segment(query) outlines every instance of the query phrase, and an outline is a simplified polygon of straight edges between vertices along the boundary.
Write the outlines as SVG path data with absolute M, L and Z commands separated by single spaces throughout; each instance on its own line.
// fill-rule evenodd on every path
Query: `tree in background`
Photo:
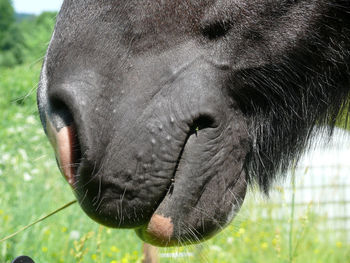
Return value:
M 49 43 L 54 26 L 56 18 L 57 12 L 42 12 L 39 16 L 35 16 L 27 18 L 19 23 L 19 27 L 22 32 L 22 35 L 24 39 L 25 47 L 23 50 L 23 55 L 24 61 L 29 63 L 33 63 L 39 60 L 40 61 L 44 56 Z
M 12 0 L 0 0 L 0 66 L 12 66 L 23 62 L 23 52 L 24 42 L 23 37 L 17 24 L 15 20 L 15 13 L 12 4 Z
M 9 0 L 0 0 L 0 15 L 1 13 L 0 20 L 0 41 L 3 37 L 3 33 L 7 31 L 14 22 L 15 21 L 14 16 L 14 11 L 12 6 L 12 2 Z
M 56 12 L 45 12 L 37 16 L 32 15 L 16 14 L 14 11 L 11 0 L 0 0 L 0 67 L 10 67 L 24 63 L 33 63 L 42 59 L 45 54 L 56 19 Z

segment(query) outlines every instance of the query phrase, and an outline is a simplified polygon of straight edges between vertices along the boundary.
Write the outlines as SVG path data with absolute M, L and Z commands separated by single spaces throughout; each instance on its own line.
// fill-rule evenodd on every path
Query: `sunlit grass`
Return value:
M 35 88 L 39 79 L 40 65 L 30 67 L 24 66 L 0 71 L 0 239 L 8 235 L 38 218 L 74 199 L 72 192 L 58 171 L 52 151 L 42 130 L 36 108 Z M 292 262 L 306 262 L 310 263 L 327 262 L 350 262 L 350 248 L 345 239 L 333 237 L 332 230 L 320 232 L 317 227 L 322 221 L 327 219 L 316 216 L 312 204 L 301 214 L 295 214 L 293 224 L 292 241 L 289 245 L 290 213 L 286 213 L 284 218 L 272 221 L 272 209 L 268 201 L 263 206 L 255 207 L 256 198 L 251 197 L 244 205 L 238 218 L 219 235 L 201 245 L 182 248 L 160 249 L 160 253 L 164 256 L 177 252 L 174 256 L 188 255 L 184 257 L 170 258 L 161 258 L 161 262 L 218 262 L 222 263 L 247 262 L 290 262 L 290 245 L 293 250 Z M 102 262 L 113 263 L 142 262 L 142 243 L 131 230 L 114 230 L 99 226 L 87 217 L 78 206 L 75 205 L 5 242 L 0 244 L 0 262 L 10 262 L 17 256 L 24 254 L 30 256 L 37 262 Z

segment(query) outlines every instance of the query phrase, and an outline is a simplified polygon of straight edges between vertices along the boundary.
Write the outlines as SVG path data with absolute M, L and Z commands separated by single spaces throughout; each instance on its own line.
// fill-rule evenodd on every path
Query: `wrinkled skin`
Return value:
M 347 64 L 349 55 L 348 20 L 325 21 L 331 15 L 345 16 L 349 10 L 348 2 L 341 1 L 303 0 L 298 1 L 286 0 L 267 1 L 261 0 L 234 1 L 230 0 L 127 0 L 64 0 L 43 67 L 38 93 L 39 110 L 44 128 L 55 150 L 59 166 L 73 189 L 82 208 L 91 218 L 104 225 L 119 228 L 134 228 L 143 240 L 160 246 L 182 244 L 204 240 L 215 234 L 231 221 L 243 202 L 249 182 L 256 181 L 266 190 L 277 170 L 289 166 L 280 163 L 285 159 L 289 161 L 301 151 L 313 126 L 317 121 L 329 119 L 329 109 L 333 104 L 340 105 L 349 88 L 344 88 L 349 81 Z M 316 78 L 324 72 L 328 73 L 327 84 L 340 87 L 330 95 L 322 89 L 327 82 Z M 310 90 L 310 99 L 301 101 L 301 90 Z M 332 39 L 321 25 L 335 28 Z M 318 37 L 318 43 L 312 53 L 313 36 Z M 329 51 L 333 51 L 324 58 L 315 53 Z M 281 91 L 276 91 L 274 84 L 280 81 Z M 335 38 L 340 44 L 335 48 L 331 44 Z M 321 96 L 335 98 L 326 103 Z M 336 4 L 343 7 L 335 10 Z

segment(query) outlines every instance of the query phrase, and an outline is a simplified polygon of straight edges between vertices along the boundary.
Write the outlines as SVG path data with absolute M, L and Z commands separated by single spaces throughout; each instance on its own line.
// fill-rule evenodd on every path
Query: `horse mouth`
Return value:
M 176 229 L 179 223 L 172 216 L 166 215 L 166 211 L 164 209 L 172 195 L 179 194 L 174 192 L 175 187 L 182 187 L 176 182 L 186 180 L 186 174 L 183 174 L 183 171 L 180 171 L 182 166 L 188 161 L 186 158 L 186 151 L 189 151 L 189 148 L 193 147 L 199 137 L 203 135 L 201 133 L 209 130 L 215 127 L 213 119 L 206 116 L 202 116 L 195 120 L 189 127 L 187 135 L 179 152 L 175 167 L 167 189 L 166 195 L 161 200 L 148 222 L 144 225 L 135 229 L 137 235 L 144 241 L 151 244 L 162 247 L 177 246 L 181 246 L 189 243 L 194 244 L 202 241 L 199 236 L 197 239 L 186 239 L 182 240 L 178 234 Z
M 224 225 L 221 221 L 208 223 L 209 218 L 204 217 L 209 234 L 203 233 L 203 239 L 196 238 L 196 240 L 187 238 L 190 233 L 182 233 L 179 229 L 179 217 L 170 209 L 176 207 L 179 213 L 184 211 L 188 208 L 183 208 L 183 204 L 177 202 L 180 197 L 188 193 L 188 189 L 191 179 L 183 175 L 188 175 L 188 171 L 192 168 L 199 172 L 201 167 L 197 161 L 192 164 L 196 167 L 190 167 L 191 162 L 187 158 L 190 156 L 198 156 L 192 152 L 201 152 L 202 147 L 207 147 L 204 143 L 208 140 L 207 136 L 212 136 L 216 126 L 212 119 L 205 116 L 197 119 L 192 124 L 188 126 L 187 134 L 182 144 L 173 156 L 174 166 L 172 172 L 170 170 L 168 176 L 158 200 L 146 212 L 146 216 L 142 218 L 136 217 L 137 220 L 125 221 L 121 222 L 125 215 L 118 215 L 119 217 L 113 215 L 114 209 L 123 202 L 124 193 L 121 200 L 117 199 L 113 196 L 109 199 L 108 194 L 115 193 L 115 189 L 110 190 L 108 187 L 114 183 L 112 179 L 104 178 L 104 182 L 107 197 L 100 199 L 100 189 L 95 181 L 96 177 L 92 181 L 91 176 L 94 172 L 86 161 L 86 157 L 82 157 L 82 148 L 85 149 L 84 144 L 81 146 L 78 128 L 72 118 L 59 127 L 56 120 L 50 116 L 47 120 L 47 134 L 54 149 L 59 167 L 63 175 L 77 196 L 83 209 L 94 221 L 110 227 L 123 228 L 134 228 L 138 236 L 143 240 L 154 245 L 167 247 L 172 246 L 184 245 L 187 241 L 193 243 L 200 242 L 218 231 L 217 225 Z M 143 207 L 138 203 L 128 203 L 125 209 L 130 209 L 125 211 L 130 211 Z M 194 186 L 196 189 L 202 187 L 202 182 L 207 179 L 198 179 L 199 184 Z M 194 211 L 190 219 L 184 219 L 192 224 L 196 215 Z M 194 199 L 192 192 L 190 198 L 191 203 Z M 94 203 L 97 199 L 101 201 L 100 203 Z M 83 180 L 88 180 L 85 185 Z M 185 186 L 186 191 L 181 190 Z M 198 202 L 201 195 L 198 195 Z M 140 209 L 137 215 L 140 216 Z

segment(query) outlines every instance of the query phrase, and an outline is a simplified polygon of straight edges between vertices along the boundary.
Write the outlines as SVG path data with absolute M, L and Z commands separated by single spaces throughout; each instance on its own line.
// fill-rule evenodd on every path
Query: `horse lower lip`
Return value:
M 177 241 L 173 239 L 174 229 L 174 225 L 171 218 L 168 218 L 158 214 L 154 214 L 151 218 L 147 225 L 140 228 L 136 230 L 139 236 L 147 242 L 159 246 L 172 246 L 177 244 Z

